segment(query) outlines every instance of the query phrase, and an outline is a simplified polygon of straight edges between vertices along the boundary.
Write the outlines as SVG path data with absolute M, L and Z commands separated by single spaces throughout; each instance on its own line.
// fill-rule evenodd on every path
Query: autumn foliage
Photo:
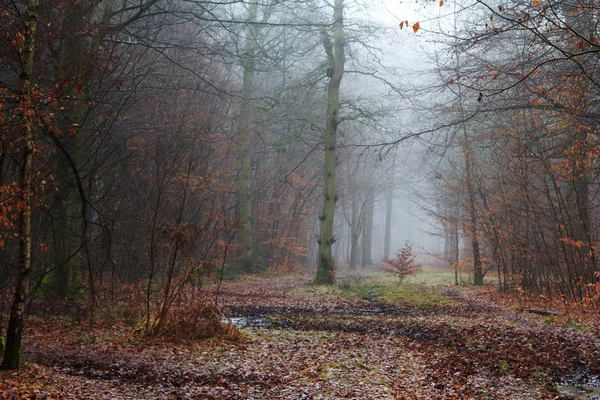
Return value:
M 383 271 L 393 274 L 399 279 L 400 283 L 408 276 L 416 274 L 421 269 L 421 265 L 415 262 L 416 256 L 412 251 L 412 247 L 407 243 L 405 243 L 404 247 L 397 251 L 395 259 L 384 259 L 384 262 L 391 266 L 382 268 Z

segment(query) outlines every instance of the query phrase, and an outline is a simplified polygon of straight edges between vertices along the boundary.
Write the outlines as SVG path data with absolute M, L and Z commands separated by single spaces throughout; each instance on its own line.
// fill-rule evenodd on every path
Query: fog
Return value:
M 164 275 L 181 276 L 201 265 L 222 265 L 231 275 L 272 271 L 316 271 L 316 282 L 334 283 L 336 266 L 378 264 L 408 243 L 426 264 L 471 265 L 475 275 L 486 265 L 512 283 L 515 276 L 529 276 L 534 287 L 547 279 L 566 280 L 563 264 L 585 272 L 595 262 L 582 247 L 593 247 L 596 218 L 595 164 L 597 127 L 596 13 L 558 1 L 553 15 L 539 2 L 450 1 L 282 0 L 218 1 L 164 0 L 48 3 L 26 22 L 26 2 L 2 2 L 4 42 L 1 46 L 0 86 L 2 142 L 0 168 L 5 233 L 0 239 L 5 264 L 19 265 L 18 236 L 30 238 L 33 277 L 63 298 L 87 276 L 89 290 L 107 278 L 137 283 Z M 526 269 L 534 261 L 555 271 L 550 276 Z M 1 278 L 7 282 L 16 276 L 12 270 Z

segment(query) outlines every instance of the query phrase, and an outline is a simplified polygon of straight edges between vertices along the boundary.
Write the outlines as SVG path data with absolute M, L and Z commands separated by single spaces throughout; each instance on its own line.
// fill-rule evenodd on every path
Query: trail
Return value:
M 227 282 L 221 292 L 223 309 L 227 316 L 265 321 L 260 326 L 241 328 L 242 338 L 238 343 L 210 340 L 174 343 L 157 341 L 145 342 L 138 339 L 124 325 L 96 329 L 92 340 L 85 341 L 86 330 L 57 320 L 31 319 L 27 326 L 26 358 L 29 364 L 20 377 L 13 378 L 3 371 L 2 398 L 16 398 L 34 387 L 38 394 L 56 398 L 125 399 L 161 398 L 232 399 L 558 399 L 557 382 L 579 370 L 592 375 L 600 371 L 600 346 L 596 334 L 549 323 L 543 317 L 508 309 L 495 303 L 482 292 L 466 288 L 445 287 L 441 289 L 424 285 L 397 287 L 401 291 L 411 287 L 418 292 L 439 294 L 440 304 L 415 304 L 403 299 L 391 304 L 382 300 L 382 293 L 397 288 L 377 285 L 365 292 L 360 291 L 373 277 L 358 277 L 331 289 L 311 286 L 305 275 L 275 278 L 254 277 L 245 282 Z

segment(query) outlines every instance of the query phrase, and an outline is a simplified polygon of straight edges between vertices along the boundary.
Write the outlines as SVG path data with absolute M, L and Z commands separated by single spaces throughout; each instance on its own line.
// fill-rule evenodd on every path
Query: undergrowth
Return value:
M 203 339 L 216 337 L 225 340 L 236 341 L 240 339 L 240 335 L 238 329 L 224 320 L 223 315 L 219 309 L 212 303 L 195 303 L 193 304 L 170 308 L 163 318 L 159 329 L 152 329 L 153 336 L 157 336 L 167 340 L 175 342 L 179 341 Z M 141 320 L 135 330 L 137 332 L 143 334 L 146 330 L 146 320 Z M 154 325 L 155 321 L 151 321 L 149 325 Z

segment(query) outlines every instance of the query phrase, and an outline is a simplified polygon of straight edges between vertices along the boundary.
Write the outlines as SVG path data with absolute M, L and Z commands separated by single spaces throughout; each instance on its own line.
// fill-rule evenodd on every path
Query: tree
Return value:
M 337 130 L 339 122 L 339 103 L 340 87 L 344 72 L 345 53 L 344 30 L 344 0 L 335 0 L 333 14 L 333 44 L 327 31 L 322 30 L 322 38 L 328 61 L 328 70 L 329 82 L 327 88 L 327 110 L 324 137 L 324 186 L 323 209 L 320 218 L 318 261 L 315 282 L 319 284 L 334 284 L 336 267 L 332 255 L 332 247 L 335 240 L 333 228 L 335 211 L 335 204 L 337 200 L 335 175 L 337 160 L 336 152 L 337 140 Z
M 444 59 L 440 86 L 451 92 L 456 101 L 454 110 L 448 108 L 448 97 L 444 97 L 446 116 L 454 112 L 454 119 L 447 124 L 453 137 L 463 137 L 463 154 L 466 167 L 462 173 L 442 174 L 447 182 L 465 180 L 458 216 L 465 233 L 478 234 L 481 263 L 497 267 L 500 288 L 507 291 L 517 289 L 554 296 L 558 294 L 574 299 L 584 299 L 594 295 L 597 236 L 597 219 L 592 210 L 598 203 L 597 196 L 589 190 L 595 175 L 598 148 L 595 132 L 599 120 L 597 110 L 589 100 L 598 95 L 597 66 L 592 60 L 599 50 L 594 38 L 597 22 L 593 17 L 596 5 L 553 1 L 549 3 L 516 1 L 500 5 L 491 2 L 479 1 L 469 5 L 469 13 L 453 13 L 463 19 L 460 28 L 448 37 L 451 57 L 438 54 L 438 61 Z M 452 202 L 447 200 L 441 209 L 452 210 Z M 460 136 L 456 127 L 468 128 Z M 447 160 L 456 152 L 448 151 L 445 156 Z
M 407 243 L 405 243 L 404 247 L 397 251 L 395 259 L 384 259 L 384 263 L 390 265 L 390 267 L 386 267 L 381 270 L 393 274 L 399 279 L 399 283 L 402 283 L 407 276 L 416 274 L 420 270 L 421 266 L 416 261 L 416 256 L 412 252 L 412 247 Z
M 29 277 L 31 266 L 31 235 L 32 189 L 34 145 L 34 131 L 36 124 L 36 111 L 32 94 L 32 79 L 38 18 L 38 0 L 27 0 L 26 7 L 24 29 L 21 34 L 22 71 L 19 79 L 18 110 L 22 131 L 21 135 L 19 177 L 18 184 L 19 192 L 19 209 L 17 225 L 18 233 L 18 273 L 14 297 L 9 317 L 4 355 L 0 369 L 16 369 L 20 368 L 22 335 L 24 320 L 25 304 L 28 292 Z
M 393 161 L 389 173 L 388 180 L 384 194 L 384 198 L 386 210 L 385 220 L 384 235 L 384 253 L 383 255 L 384 259 L 388 259 L 390 256 L 390 254 L 391 225 L 393 214 L 394 185 L 395 176 L 396 156 L 395 152 L 393 156 Z
M 241 260 L 245 267 L 245 272 L 255 272 L 256 263 L 252 238 L 252 222 L 251 191 L 252 167 L 251 163 L 252 155 L 251 141 L 253 132 L 252 109 L 251 101 L 254 91 L 255 70 L 259 55 L 260 25 L 256 25 L 257 21 L 259 4 L 255 0 L 248 5 L 248 24 L 245 31 L 243 60 L 242 95 L 243 100 L 241 105 L 240 120 L 239 171 L 239 187 L 238 191 L 240 223 L 239 236 L 242 247 Z M 265 13 L 264 23 L 268 17 L 268 13 Z

